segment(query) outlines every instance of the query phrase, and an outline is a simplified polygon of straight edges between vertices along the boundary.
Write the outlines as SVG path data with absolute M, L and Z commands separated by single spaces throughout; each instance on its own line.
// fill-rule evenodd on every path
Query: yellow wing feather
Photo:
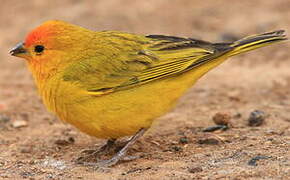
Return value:
M 95 53 L 77 64 L 72 64 L 71 67 L 67 68 L 64 74 L 64 80 L 73 81 L 80 84 L 83 88 L 86 88 L 89 94 L 98 96 L 125 89 L 152 81 L 171 76 L 180 74 L 212 61 L 223 55 L 228 57 L 278 41 L 286 39 L 282 31 L 278 31 L 274 32 L 251 36 L 232 43 L 211 43 L 199 40 L 169 36 L 158 35 L 140 36 L 132 34 L 110 31 L 105 31 L 100 33 L 95 37 L 99 39 L 98 44 L 92 44 L 89 49 L 93 50 Z M 99 52 L 100 49 L 106 52 Z M 97 48 L 101 46 L 103 48 Z

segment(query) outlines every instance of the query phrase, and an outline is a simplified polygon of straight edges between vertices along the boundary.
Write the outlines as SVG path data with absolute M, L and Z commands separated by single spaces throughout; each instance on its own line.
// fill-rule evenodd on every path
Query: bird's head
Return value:
M 34 29 L 26 36 L 25 41 L 18 44 L 10 51 L 10 54 L 14 56 L 26 59 L 32 71 L 39 71 L 40 69 L 43 71 L 49 71 L 60 68 L 79 56 L 86 46 L 88 41 L 93 38 L 93 32 L 84 28 L 61 21 L 55 20 L 51 20 L 53 21 L 48 21 L 42 24 L 38 27 Z
M 78 48 L 82 48 L 86 44 L 81 42 L 91 38 L 90 35 L 92 34 L 91 31 L 65 22 L 64 21 L 52 20 L 53 21 L 48 21 L 44 23 L 38 27 L 34 29 L 26 36 L 25 41 L 18 44 L 10 51 L 11 55 L 23 58 L 29 60 L 38 61 L 36 60 L 46 59 L 46 57 L 54 56 L 59 52 L 68 52 L 72 50 L 76 50 Z

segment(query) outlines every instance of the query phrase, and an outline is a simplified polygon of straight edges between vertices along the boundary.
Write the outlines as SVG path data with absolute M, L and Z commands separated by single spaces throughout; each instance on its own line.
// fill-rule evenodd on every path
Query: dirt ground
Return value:
M 132 161 L 123 161 L 111 168 L 99 169 L 86 165 L 75 164 L 75 160 L 83 154 L 83 149 L 96 149 L 105 142 L 85 135 L 68 124 L 64 124 L 46 110 L 37 94 L 33 81 L 27 69 L 24 61 L 10 56 L 7 51 L 22 39 L 28 31 L 45 20 L 54 19 L 65 20 L 94 30 L 119 30 L 147 34 L 163 34 L 185 36 L 214 41 L 229 41 L 246 35 L 283 28 L 290 33 L 290 0 L 245 0 L 241 1 L 215 0 L 200 1 L 196 0 L 148 0 L 144 1 L 126 0 L 112 0 L 84 1 L 74 0 L 28 1 L 12 0 L 1 2 L 0 11 L 0 42 L 1 46 L 0 57 L 0 179 L 118 179 L 123 180 L 138 179 L 285 179 L 290 177 L 290 65 L 289 43 L 282 43 L 234 57 L 202 78 L 181 100 L 173 111 L 158 119 L 150 131 L 137 142 L 130 150 L 129 155 L 141 157 Z M 227 131 L 203 132 L 204 128 L 214 125 L 212 118 L 217 113 L 228 113 L 231 117 L 231 126 Z M 255 127 L 248 126 L 248 117 L 253 110 L 265 111 L 266 117 L 262 125 Z

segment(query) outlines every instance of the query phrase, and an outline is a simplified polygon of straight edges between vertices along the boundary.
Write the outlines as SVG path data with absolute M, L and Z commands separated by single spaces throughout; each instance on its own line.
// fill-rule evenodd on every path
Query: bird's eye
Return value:
M 42 53 L 44 50 L 45 49 L 44 46 L 40 45 L 36 45 L 34 48 L 34 51 L 37 53 Z

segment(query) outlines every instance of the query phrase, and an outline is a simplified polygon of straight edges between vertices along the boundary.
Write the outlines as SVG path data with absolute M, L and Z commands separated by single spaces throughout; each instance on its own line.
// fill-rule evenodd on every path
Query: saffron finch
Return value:
M 101 150 L 105 149 L 120 137 L 133 135 L 123 149 L 110 159 L 102 163 L 102 165 L 109 166 L 116 164 L 125 155 L 127 150 L 151 125 L 154 119 L 164 114 L 173 108 L 176 102 L 200 77 L 232 56 L 281 41 L 286 40 L 283 30 L 250 36 L 231 43 L 212 43 L 196 39 L 161 35 L 140 35 L 115 31 L 106 31 L 96 32 L 62 21 L 53 20 L 44 23 L 30 32 L 24 41 L 11 50 L 11 55 L 26 59 L 29 68 L 34 78 L 40 94 L 44 103 L 49 110 L 54 113 L 62 120 L 73 125 L 81 131 L 94 137 L 108 139 L 108 143 Z

